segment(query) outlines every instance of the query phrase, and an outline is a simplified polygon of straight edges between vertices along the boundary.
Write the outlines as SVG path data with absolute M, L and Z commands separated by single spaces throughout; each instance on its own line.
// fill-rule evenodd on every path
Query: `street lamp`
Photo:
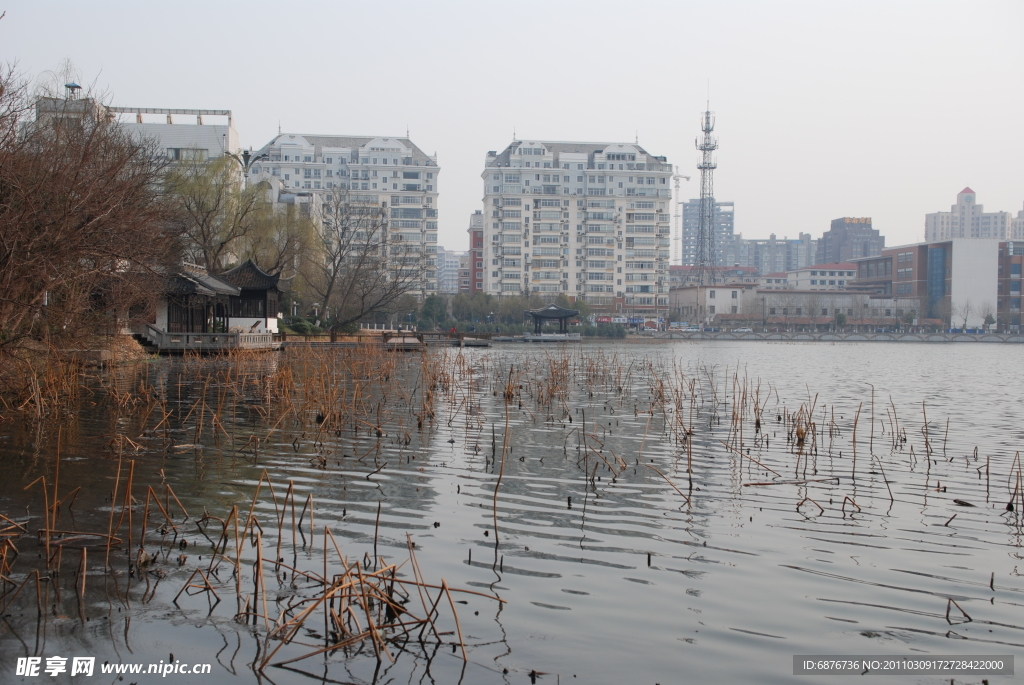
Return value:
M 243 174 L 243 188 L 247 187 L 247 183 L 251 167 L 257 162 L 262 160 L 269 159 L 268 153 L 262 153 L 254 155 L 250 146 L 250 149 L 242 151 L 241 155 L 229 152 L 224 153 L 239 163 L 242 168 Z

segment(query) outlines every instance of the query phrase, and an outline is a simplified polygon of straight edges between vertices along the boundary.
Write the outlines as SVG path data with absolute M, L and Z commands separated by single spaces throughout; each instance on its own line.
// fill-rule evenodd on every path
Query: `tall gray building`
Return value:
M 843 217 L 832 221 L 829 231 L 826 231 L 818 242 L 816 262 L 820 264 L 847 262 L 857 258 L 878 256 L 885 247 L 884 238 L 877 230 L 872 228 L 871 217 Z
M 731 253 L 729 245 L 734 241 L 734 202 L 716 202 L 714 216 L 715 248 L 715 265 L 721 265 L 732 266 L 728 258 Z M 687 202 L 681 202 L 683 227 L 683 242 L 682 265 L 692 265 L 696 264 L 698 241 L 700 206 L 700 199 L 692 199 Z
M 773 233 L 768 239 L 744 239 L 738 234 L 732 244 L 727 247 L 727 254 L 731 253 L 735 255 L 731 265 L 736 265 L 756 268 L 760 274 L 766 274 L 800 269 L 815 263 L 818 241 L 811 238 L 810 234 L 800 233 L 798 239 L 778 238 Z

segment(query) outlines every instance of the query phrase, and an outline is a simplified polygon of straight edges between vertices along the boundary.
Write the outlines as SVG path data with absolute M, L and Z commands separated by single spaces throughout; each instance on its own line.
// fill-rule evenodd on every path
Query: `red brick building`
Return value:
M 469 279 L 468 290 L 463 290 L 461 276 L 459 292 L 465 292 L 474 293 L 483 290 L 484 260 L 484 218 L 481 210 L 477 210 L 470 216 L 470 224 L 467 230 L 470 240 L 468 272 Z

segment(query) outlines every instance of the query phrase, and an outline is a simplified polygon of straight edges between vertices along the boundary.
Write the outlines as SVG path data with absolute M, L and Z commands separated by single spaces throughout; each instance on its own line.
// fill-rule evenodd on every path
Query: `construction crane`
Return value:
M 682 232 L 682 227 L 680 207 L 681 202 L 680 191 L 680 181 L 684 179 L 687 181 L 691 180 L 690 176 L 675 174 L 673 178 L 675 192 L 674 195 L 674 219 L 675 225 L 674 248 L 674 255 L 673 262 L 676 264 L 682 264 L 681 254 Z

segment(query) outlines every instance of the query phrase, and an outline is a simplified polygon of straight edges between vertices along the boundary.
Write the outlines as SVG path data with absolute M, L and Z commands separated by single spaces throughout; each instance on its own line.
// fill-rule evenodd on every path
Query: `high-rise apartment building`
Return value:
M 925 241 L 929 243 L 947 241 L 956 238 L 969 238 L 1015 240 L 1024 239 L 1024 232 L 1016 236 L 1014 229 L 1016 225 L 1009 212 L 995 212 L 987 213 L 983 211 L 983 205 L 976 204 L 976 194 L 971 188 L 965 187 L 957 196 L 957 203 L 951 206 L 951 211 L 925 214 Z
M 407 138 L 294 134 L 279 134 L 258 152 L 259 161 L 252 165 L 250 180 L 267 182 L 275 202 L 305 205 L 314 217 L 317 208 L 336 199 L 335 194 L 344 194 L 345 202 L 363 211 L 382 211 L 386 218 L 386 241 L 390 244 L 401 244 L 402 267 L 418 269 L 421 283 L 413 293 L 421 299 L 437 291 L 438 167 L 436 156 L 428 156 Z
M 732 266 L 733 262 L 729 261 L 734 254 L 734 202 L 714 202 L 714 214 L 713 223 L 715 238 L 715 266 Z M 687 202 L 680 202 L 682 209 L 683 233 L 683 241 L 682 264 L 687 266 L 696 264 L 700 218 L 700 199 L 692 199 Z
M 639 319 L 667 316 L 669 283 L 671 178 L 673 166 L 664 157 L 652 155 L 635 143 L 583 143 L 516 140 L 500 152 L 488 151 L 482 176 L 484 183 L 484 290 L 497 296 L 533 293 L 552 300 L 560 294 L 586 301 L 594 312 L 628 314 Z
M 805 268 L 816 262 L 818 241 L 813 239 L 810 234 L 800 233 L 798 239 L 778 238 L 772 233 L 768 239 L 744 239 L 739 233 L 732 242 L 724 245 L 724 253 L 727 259 L 732 259 L 731 264 L 747 267 L 754 267 L 760 274 L 771 274 Z
M 877 230 L 872 228 L 872 221 L 870 217 L 845 217 L 832 220 L 830 229 L 823 234 L 817 245 L 817 263 L 830 263 L 847 262 L 853 259 L 878 256 L 885 247 L 884 238 Z

